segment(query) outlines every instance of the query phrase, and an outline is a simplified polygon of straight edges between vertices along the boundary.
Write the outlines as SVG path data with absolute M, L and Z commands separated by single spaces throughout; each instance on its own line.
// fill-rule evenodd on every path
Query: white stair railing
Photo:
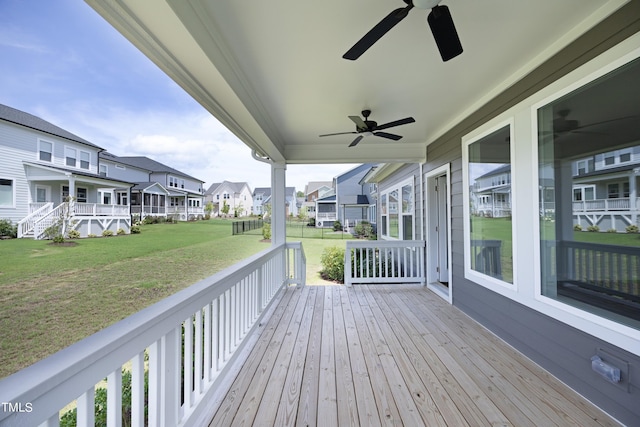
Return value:
M 48 202 L 39 207 L 32 212 L 26 217 L 18 222 L 17 226 L 18 230 L 18 238 L 21 238 L 27 235 L 34 230 L 35 225 L 37 221 L 48 214 L 52 210 L 53 206 L 53 202 Z
M 76 400 L 78 426 L 94 426 L 95 386 L 106 378 L 107 412 L 107 425 L 120 425 L 124 416 L 130 426 L 189 426 L 204 423 L 211 397 L 245 344 L 245 338 L 260 325 L 260 321 L 280 290 L 291 280 L 304 286 L 304 255 L 300 244 L 287 243 L 266 250 L 165 299 L 19 372 L 0 381 L 0 402 L 10 402 L 14 411 L 0 411 L 0 426 L 29 425 L 51 426 L 59 424 L 61 409 Z M 131 407 L 122 410 L 122 376 L 123 366 L 131 373 Z M 297 260 L 294 265 L 287 262 L 289 255 Z M 145 394 L 145 377 L 148 377 L 148 392 Z M 149 416 L 145 422 L 145 400 Z

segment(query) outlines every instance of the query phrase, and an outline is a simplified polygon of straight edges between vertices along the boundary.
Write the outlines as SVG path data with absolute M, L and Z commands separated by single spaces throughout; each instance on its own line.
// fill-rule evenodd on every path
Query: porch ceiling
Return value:
M 622 5 L 625 0 L 540 0 L 535 2 L 442 0 L 450 9 L 464 49 L 461 55 L 447 62 L 441 60 L 426 20 L 428 11 L 415 9 L 356 61 L 345 60 L 341 56 L 371 28 L 394 9 L 406 6 L 402 0 L 296 2 L 281 0 L 248 3 L 229 0 L 163 0 L 149 7 L 147 0 L 85 0 L 247 145 L 262 155 L 289 163 L 316 163 L 412 161 L 424 160 L 427 145 L 463 118 Z M 356 147 L 348 148 L 355 134 L 320 138 L 319 134 L 354 131 L 355 127 L 348 115 L 359 115 L 364 108 L 373 110 L 370 118 L 380 124 L 410 116 L 417 122 L 388 130 L 404 137 L 398 142 L 368 136 Z

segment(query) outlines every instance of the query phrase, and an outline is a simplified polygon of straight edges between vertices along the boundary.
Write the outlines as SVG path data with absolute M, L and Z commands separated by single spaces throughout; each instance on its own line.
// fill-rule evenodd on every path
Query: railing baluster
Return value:
M 107 376 L 107 427 L 120 427 L 122 424 L 122 368 L 118 368 Z
M 192 405 L 193 375 L 194 374 L 193 367 L 194 360 L 193 357 L 193 348 L 194 344 L 193 333 L 194 324 L 192 315 L 184 321 L 183 327 L 184 341 L 183 345 L 184 349 L 182 353 L 183 367 L 183 395 L 184 406 L 188 411 Z
M 161 340 L 157 340 L 149 348 L 148 374 L 149 376 L 148 421 L 150 426 L 159 426 L 161 422 L 161 393 L 160 391 L 162 383 L 161 373 L 162 371 L 162 363 Z
M 93 426 L 95 422 L 95 387 L 91 387 L 77 399 L 77 404 L 76 421 L 78 426 Z
M 145 414 L 144 410 L 145 406 L 145 371 L 144 362 L 145 352 L 143 351 L 135 356 L 132 360 L 131 383 L 131 427 L 144 427 L 145 423 Z

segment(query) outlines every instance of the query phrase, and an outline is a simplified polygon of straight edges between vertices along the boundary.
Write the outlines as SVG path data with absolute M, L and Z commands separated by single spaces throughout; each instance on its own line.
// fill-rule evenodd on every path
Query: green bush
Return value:
M 575 224 L 577 225 L 573 225 L 575 226 L 573 227 L 574 231 L 582 231 L 582 226 L 579 224 Z
M 87 237 L 90 238 L 94 238 L 98 237 L 97 235 L 93 233 L 89 233 Z
M 342 226 L 340 222 L 341 221 L 335 220 L 333 224 L 333 231 L 340 231 L 342 230 Z
M 116 233 L 118 235 L 125 235 L 126 233 L 126 232 L 123 228 L 119 228 Z
M 65 242 L 64 235 L 63 237 L 60 233 L 59 235 L 57 235 L 52 239 L 53 243 L 57 243 L 58 244 L 63 243 Z
M 592 225 L 587 227 L 587 231 L 592 232 L 599 232 L 600 230 L 598 226 L 596 225 Z
M 617 230 L 614 228 L 610 229 L 609 230 L 608 228 L 607 233 L 617 233 Z
M 107 229 L 103 231 L 102 234 L 103 237 L 110 237 L 114 235 L 113 231 Z
M 70 230 L 67 234 L 69 239 L 77 239 L 81 237 L 81 235 L 79 231 L 77 230 Z
M 138 225 L 132 225 L 130 229 L 131 234 L 139 234 L 141 231 L 141 227 Z
M 336 281 L 340 283 L 344 283 L 344 262 L 345 250 L 336 246 L 325 248 L 321 256 L 321 261 L 322 269 L 320 273 L 322 278 L 329 280 Z
M 636 225 L 630 225 L 626 227 L 625 230 L 628 233 L 638 233 L 640 230 L 638 226 Z
M 271 239 L 271 227 L 269 223 L 264 223 L 262 229 L 263 239 L 267 240 Z
M 354 229 L 355 234 L 359 238 L 368 239 L 372 239 L 374 236 L 373 230 L 373 226 L 367 221 L 362 221 L 356 225 Z
M 4 219 L 0 219 L 0 237 L 7 237 L 16 238 L 17 236 L 17 225 L 13 225 L 11 221 L 12 220 Z

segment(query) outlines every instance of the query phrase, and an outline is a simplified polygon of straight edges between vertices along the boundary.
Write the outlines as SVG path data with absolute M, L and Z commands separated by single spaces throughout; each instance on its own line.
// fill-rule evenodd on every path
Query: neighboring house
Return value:
M 225 204 L 229 206 L 229 210 L 226 215 L 241 217 L 250 215 L 253 207 L 253 198 L 251 190 L 246 182 L 234 182 L 224 181 L 221 183 L 214 183 L 205 191 L 205 203 L 211 202 L 213 206 L 212 216 L 220 216 L 224 215 L 223 210 Z
M 200 218 L 204 215 L 204 205 L 203 182 L 180 171 L 144 156 L 116 156 L 110 153 L 102 152 L 100 156 L 100 175 L 108 177 L 116 177 L 128 180 L 135 183 L 131 196 L 131 208 L 132 214 L 143 218 L 147 216 L 171 216 L 182 221 Z
M 305 187 L 305 195 L 304 200 L 302 204 L 306 209 L 306 211 L 308 218 L 316 218 L 316 200 L 324 197 L 333 191 L 333 181 L 310 181 Z
M 71 228 L 78 231 L 83 238 L 91 234 L 100 235 L 105 229 L 115 233 L 120 229 L 129 232 L 131 221 L 129 206 L 132 182 L 124 178 L 108 177 L 99 173 L 99 155 L 103 149 L 38 117 L 4 105 L 0 105 L 0 217 L 18 224 L 18 237 L 43 238 L 45 229 L 54 224 L 65 207 L 64 203 L 70 196 L 69 211 Z
M 258 215 L 264 215 L 267 211 L 267 206 L 271 204 L 271 188 L 267 187 L 256 187 L 253 192 L 253 214 Z M 295 187 L 285 187 L 285 208 L 286 216 L 298 216 L 298 206 Z
M 355 167 L 350 170 L 339 175 L 334 178 L 332 187 L 336 190 L 328 192 L 324 197 L 316 199 L 316 227 L 321 228 L 333 227 L 334 222 L 337 220 L 346 228 L 351 229 L 359 222 L 363 220 L 369 220 L 370 195 L 369 190 L 369 186 L 361 183 L 362 179 L 374 165 L 367 163 Z

